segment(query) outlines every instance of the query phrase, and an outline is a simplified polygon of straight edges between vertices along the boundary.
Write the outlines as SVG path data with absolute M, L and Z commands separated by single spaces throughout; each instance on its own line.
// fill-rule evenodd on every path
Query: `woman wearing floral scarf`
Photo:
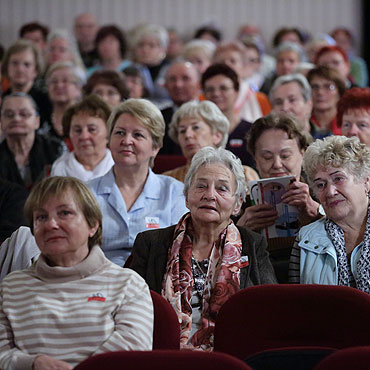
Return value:
M 227 150 L 205 147 L 194 156 L 185 179 L 184 191 L 189 212 L 180 219 L 178 224 L 164 229 L 152 230 L 138 234 L 133 249 L 133 258 L 131 267 L 144 277 L 150 288 L 159 293 L 169 301 L 177 313 L 181 327 L 181 347 L 209 350 L 213 348 L 213 331 L 216 316 L 223 303 L 232 295 L 241 289 L 253 285 L 275 283 L 276 279 L 266 249 L 266 242 L 261 236 L 247 229 L 235 226 L 230 217 L 238 213 L 246 192 L 245 176 L 240 160 Z
M 370 225 L 369 202 L 370 178 L 370 148 L 359 141 L 357 137 L 347 138 L 343 136 L 331 136 L 322 140 L 318 140 L 309 146 L 304 155 L 303 167 L 309 182 L 326 213 L 326 217 L 304 227 L 300 231 L 299 236 L 292 251 L 290 267 L 290 281 L 294 283 L 340 285 L 355 287 L 370 294 Z

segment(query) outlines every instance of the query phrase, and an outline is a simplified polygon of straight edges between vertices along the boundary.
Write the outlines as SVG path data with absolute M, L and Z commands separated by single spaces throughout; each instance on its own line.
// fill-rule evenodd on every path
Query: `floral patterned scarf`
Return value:
M 209 266 L 202 299 L 202 319 L 201 328 L 191 337 L 190 342 L 194 347 L 206 350 L 213 349 L 213 336 L 215 320 L 220 308 L 230 296 L 240 290 L 240 263 L 242 248 L 240 233 L 234 223 L 230 222 L 220 235 L 219 240 L 214 244 L 209 261 Z M 181 325 L 181 344 L 187 344 L 191 330 L 192 318 L 192 308 L 191 303 L 193 287 L 193 279 L 191 265 L 193 243 L 191 235 L 192 226 L 190 212 L 181 218 L 174 232 L 174 240 L 169 252 L 165 275 L 163 281 L 162 296 L 166 298 L 176 311 Z

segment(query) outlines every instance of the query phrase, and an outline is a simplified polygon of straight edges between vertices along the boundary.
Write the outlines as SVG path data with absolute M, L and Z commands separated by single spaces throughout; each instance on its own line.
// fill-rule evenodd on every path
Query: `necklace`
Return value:
M 201 273 L 204 279 L 206 276 L 206 272 L 204 272 L 204 271 L 198 262 L 198 261 L 194 256 L 192 253 L 192 258 L 193 258 L 196 264 L 196 265 Z

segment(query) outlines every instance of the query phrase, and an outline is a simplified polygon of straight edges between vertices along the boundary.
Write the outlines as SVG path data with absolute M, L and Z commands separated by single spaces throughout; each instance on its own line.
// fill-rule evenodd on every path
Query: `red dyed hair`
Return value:
M 340 128 L 343 120 L 343 115 L 350 110 L 367 110 L 370 114 L 370 88 L 360 88 L 356 87 L 350 89 L 346 91 L 340 99 L 337 104 L 337 123 Z
M 347 54 L 343 49 L 336 45 L 330 45 L 322 47 L 316 54 L 315 64 L 318 65 L 318 61 L 323 54 L 331 52 L 335 52 L 339 53 L 343 56 L 344 60 L 347 64 L 348 66 L 350 63 Z

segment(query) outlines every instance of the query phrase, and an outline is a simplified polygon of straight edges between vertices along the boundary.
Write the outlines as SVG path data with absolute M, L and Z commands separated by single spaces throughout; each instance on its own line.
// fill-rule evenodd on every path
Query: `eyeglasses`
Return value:
M 55 86 L 59 84 L 73 84 L 77 85 L 77 81 L 73 79 L 64 79 L 60 80 L 54 79 L 52 79 L 48 81 L 48 84 L 51 85 Z
M 208 87 L 204 89 L 204 93 L 207 94 L 212 94 L 216 92 L 216 91 L 220 91 L 221 93 L 225 93 L 230 90 L 235 88 L 228 86 L 222 85 L 217 88 L 215 87 Z
M 26 110 L 17 112 L 16 111 L 8 110 L 4 110 L 1 114 L 3 118 L 8 119 L 14 119 L 18 114 L 21 119 L 27 119 L 34 115 L 35 114 L 31 112 Z
M 325 83 L 327 84 L 320 85 L 316 84 L 312 84 L 311 87 L 312 91 L 318 92 L 321 89 L 327 92 L 336 90 L 337 87 L 336 86 L 334 83 Z

